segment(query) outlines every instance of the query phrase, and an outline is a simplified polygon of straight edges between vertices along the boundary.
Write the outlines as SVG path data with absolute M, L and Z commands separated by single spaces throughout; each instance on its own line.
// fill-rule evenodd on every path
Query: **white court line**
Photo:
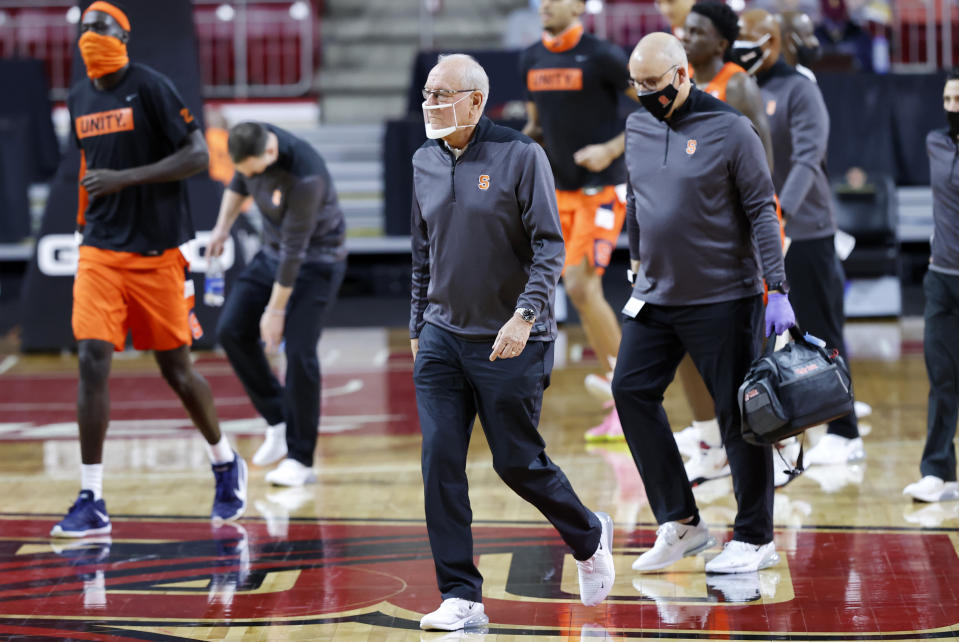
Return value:
M 70 410 L 76 407 L 76 402 L 2 402 L 0 406 L 1 411 Z M 129 400 L 111 402 L 111 408 L 125 410 L 140 409 L 180 408 L 183 404 L 178 400 Z M 361 379 L 351 379 L 341 386 L 327 388 L 322 391 L 322 398 L 343 396 L 363 390 L 364 384 Z M 248 397 L 229 397 L 215 398 L 215 405 L 220 406 L 231 406 L 242 405 L 249 402 Z
M 387 347 L 378 351 L 374 356 L 372 360 L 372 363 L 375 368 L 381 368 L 387 364 L 390 355 L 390 351 Z
M 0 375 L 1 375 L 10 370 L 13 366 L 17 364 L 19 360 L 19 357 L 15 355 L 9 355 L 0 362 Z
M 337 387 L 323 388 L 322 393 L 322 398 L 328 398 L 332 397 L 343 396 L 357 392 L 363 389 L 364 385 L 363 381 L 359 379 L 351 379 L 343 385 Z

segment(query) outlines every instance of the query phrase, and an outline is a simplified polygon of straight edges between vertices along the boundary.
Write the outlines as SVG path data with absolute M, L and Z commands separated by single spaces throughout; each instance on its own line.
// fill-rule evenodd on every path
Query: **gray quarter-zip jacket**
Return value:
M 927 136 L 926 145 L 930 163 L 930 173 L 933 202 L 934 231 L 931 246 L 932 253 L 930 269 L 936 271 L 953 275 L 959 275 L 959 166 L 959 150 L 955 139 L 950 137 L 946 128 L 930 132 Z
M 426 322 L 469 340 L 492 340 L 518 307 L 531 308 L 537 316 L 529 340 L 553 340 L 557 334 L 553 309 L 555 288 L 564 265 L 565 251 L 556 205 L 554 179 L 544 150 L 523 134 L 482 117 L 468 146 L 458 160 L 437 140 L 429 140 L 413 154 L 412 267 L 410 337 L 416 339 Z
M 786 225 L 786 235 L 795 241 L 818 239 L 834 235 L 836 231 L 835 217 L 830 187 L 825 168 L 829 130 L 829 116 L 819 87 L 780 59 L 773 67 L 757 76 L 764 100 L 772 138 L 774 159 L 773 183 L 778 193 Z
M 762 278 L 773 284 L 785 278 L 773 187 L 762 143 L 750 121 L 725 103 L 693 87 L 687 100 L 667 122 L 657 120 L 641 108 L 627 118 L 625 154 L 629 185 L 626 216 L 632 259 L 641 261 L 633 293 L 635 297 L 649 303 L 672 306 L 714 303 L 760 294 L 763 290 Z
M 347 255 L 345 240 L 346 224 L 330 174 L 322 157 L 309 143 L 270 123 L 260 123 L 278 137 L 278 159 L 258 175 L 246 177 L 236 171 L 228 189 L 244 196 L 251 195 L 263 215 L 262 253 L 278 262 L 275 279 L 282 286 L 294 286 L 302 262 L 317 262 L 328 263 L 342 261 Z

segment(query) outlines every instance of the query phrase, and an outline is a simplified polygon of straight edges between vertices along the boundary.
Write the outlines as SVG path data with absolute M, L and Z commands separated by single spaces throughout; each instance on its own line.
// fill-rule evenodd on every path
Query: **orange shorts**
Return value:
M 617 192 L 617 187 L 607 186 L 600 188 L 594 194 L 592 189 L 569 191 L 557 190 L 557 204 L 566 250 L 565 267 L 581 264 L 585 257 L 598 274 L 602 274 L 608 266 L 620 235 L 625 219 L 625 185 Z
M 171 249 L 156 257 L 148 257 L 126 252 L 116 252 L 83 246 L 79 250 L 79 259 L 73 294 L 72 328 L 76 340 L 95 339 L 111 342 L 117 352 L 124 349 L 128 330 L 132 333 L 133 345 L 137 350 L 171 350 L 191 343 L 199 328 L 192 311 L 192 281 L 185 278 L 186 259 L 178 248 Z

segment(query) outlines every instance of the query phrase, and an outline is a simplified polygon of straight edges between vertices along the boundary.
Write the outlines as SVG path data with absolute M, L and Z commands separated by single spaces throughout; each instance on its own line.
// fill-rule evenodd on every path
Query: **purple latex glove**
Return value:
M 796 320 L 794 312 L 789 302 L 787 295 L 777 292 L 769 292 L 765 313 L 765 336 L 770 336 L 774 330 L 776 335 L 782 334 L 792 327 L 796 325 Z

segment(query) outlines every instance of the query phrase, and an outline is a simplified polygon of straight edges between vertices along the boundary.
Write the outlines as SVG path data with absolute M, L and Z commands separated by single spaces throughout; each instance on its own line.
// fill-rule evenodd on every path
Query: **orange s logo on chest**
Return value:
M 769 117 L 773 116 L 776 112 L 777 104 L 776 100 L 768 100 L 766 107 L 766 112 Z
M 77 138 L 79 139 L 134 130 L 133 108 L 128 107 L 119 109 L 100 112 L 79 116 L 75 120 L 75 127 Z
M 479 190 L 488 190 L 490 185 L 490 177 L 485 174 L 479 176 L 478 185 Z
M 275 189 L 272 195 L 271 200 L 274 205 L 278 207 L 281 205 L 282 199 L 282 193 L 280 189 Z
M 686 153 L 691 156 L 696 152 L 697 148 L 697 141 L 694 139 L 688 139 L 686 147 Z

